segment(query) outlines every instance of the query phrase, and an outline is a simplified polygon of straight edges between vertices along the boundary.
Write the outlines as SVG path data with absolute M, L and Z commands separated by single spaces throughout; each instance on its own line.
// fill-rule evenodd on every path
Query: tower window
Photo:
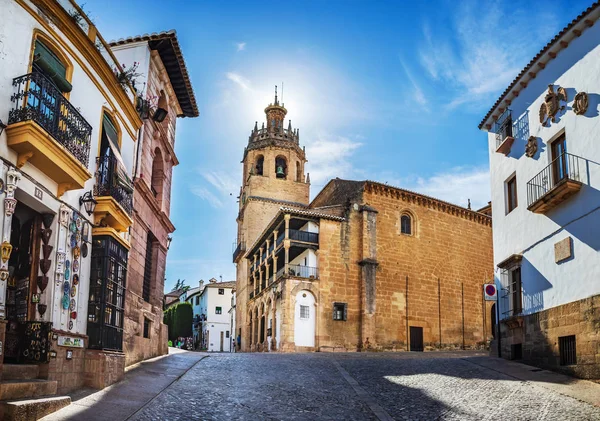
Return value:
M 408 215 L 402 215 L 400 220 L 401 224 L 401 233 L 404 234 L 408 235 L 412 235 L 412 220 L 410 216 Z
M 287 177 L 287 163 L 285 158 L 281 156 L 278 156 L 275 161 L 276 175 L 277 178 L 286 179 Z
M 299 161 L 297 161 L 296 164 L 296 181 L 299 182 L 301 181 L 302 175 L 302 170 L 301 165 Z
M 256 161 L 255 168 L 255 174 L 258 175 L 263 175 L 264 157 L 261 155 L 259 155 Z

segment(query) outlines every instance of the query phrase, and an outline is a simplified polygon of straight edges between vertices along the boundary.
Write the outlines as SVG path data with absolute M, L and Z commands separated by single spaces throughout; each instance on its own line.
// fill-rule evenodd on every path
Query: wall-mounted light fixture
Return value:
M 97 204 L 97 202 L 94 198 L 90 190 L 84 194 L 84 195 L 80 197 L 79 202 L 80 206 L 83 205 L 85 206 L 85 209 L 88 215 L 92 215 L 94 211 Z
M 167 250 L 169 250 L 172 240 L 172 238 L 173 237 L 169 236 L 167 238 Z
M 157 108 L 152 117 L 154 121 L 159 122 L 163 122 L 166 117 L 168 113 L 167 108 L 168 110 L 168 105 L 167 103 L 166 96 L 163 90 L 162 91 L 161 89 L 160 94 L 158 101 Z

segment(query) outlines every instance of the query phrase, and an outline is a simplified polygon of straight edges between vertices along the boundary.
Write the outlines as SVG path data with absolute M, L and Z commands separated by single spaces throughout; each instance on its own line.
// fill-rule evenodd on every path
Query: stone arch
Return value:
M 399 222 L 399 233 L 405 235 L 412 236 L 416 236 L 417 232 L 417 220 L 415 214 L 411 210 L 407 209 L 400 210 L 398 224 Z
M 282 155 L 277 155 L 275 159 L 275 172 L 276 178 L 285 179 L 287 178 L 288 172 L 288 161 L 286 157 Z
M 260 175 L 260 176 L 264 175 L 264 155 L 260 154 L 256 156 L 255 162 L 253 167 L 253 171 L 255 175 Z
M 152 166 L 151 183 L 151 189 L 153 194 L 157 198 L 158 202 L 162 204 L 162 199 L 164 176 L 164 162 L 162 154 L 160 148 L 156 147 L 154 152 L 154 156 Z

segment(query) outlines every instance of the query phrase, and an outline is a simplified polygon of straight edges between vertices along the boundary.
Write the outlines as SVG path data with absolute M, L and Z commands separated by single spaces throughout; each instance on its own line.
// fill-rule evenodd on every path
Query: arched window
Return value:
M 263 155 L 259 155 L 256 160 L 255 168 L 255 174 L 258 175 L 263 175 L 264 162 L 264 158 Z
M 401 225 L 401 233 L 404 234 L 408 235 L 412 235 L 412 219 L 410 215 L 405 214 L 401 216 L 401 221 L 400 219 Z
M 287 176 L 287 162 L 285 158 L 286 157 L 278 156 L 275 161 L 276 177 L 278 178 L 285 179 Z
M 162 154 L 159 148 L 156 148 L 153 162 L 152 166 L 151 189 L 155 197 L 160 201 L 162 198 L 161 194 L 162 192 L 162 186 L 164 175 L 164 168 Z
M 301 165 L 299 161 L 297 161 L 296 164 L 296 181 L 299 182 L 301 181 L 302 175 L 302 170 Z
M 72 67 L 70 64 L 57 48 L 50 44 L 49 40 L 44 36 L 37 34 L 34 44 L 32 67 L 32 71 L 36 73 L 40 73 L 53 82 L 60 92 L 65 93 L 71 92 L 72 88 L 70 81 L 72 71 Z

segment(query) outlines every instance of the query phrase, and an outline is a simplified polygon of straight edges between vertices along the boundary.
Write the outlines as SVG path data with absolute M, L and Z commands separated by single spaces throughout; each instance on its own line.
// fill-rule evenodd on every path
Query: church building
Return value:
M 321 351 L 412 350 L 476 348 L 485 346 L 493 335 L 496 310 L 492 302 L 484 300 L 483 285 L 494 280 L 491 217 L 487 214 L 458 206 L 431 197 L 372 181 L 331 180 L 313 200 L 309 201 L 310 180 L 303 170 L 308 158 L 299 142 L 299 130 L 283 124 L 287 111 L 275 95 L 275 102 L 265 109 L 267 124 L 252 130 L 243 158 L 243 177 L 238 218 L 238 242 L 232 258 L 237 267 L 236 337 L 242 338 L 238 345 L 241 351 Z

